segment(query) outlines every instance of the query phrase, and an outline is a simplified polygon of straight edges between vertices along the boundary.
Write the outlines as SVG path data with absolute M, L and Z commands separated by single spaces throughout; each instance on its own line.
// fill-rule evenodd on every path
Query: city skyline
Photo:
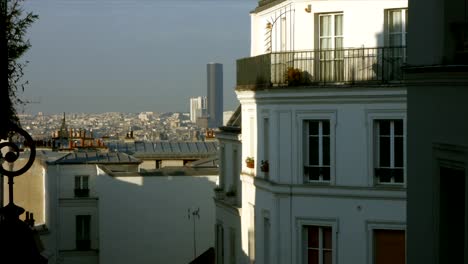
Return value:
M 39 18 L 27 32 L 32 46 L 23 59 L 30 61 L 25 70 L 24 79 L 30 81 L 21 97 L 34 103 L 18 108 L 18 113 L 103 112 L 141 112 L 145 111 L 166 112 L 189 112 L 188 98 L 206 93 L 206 64 L 213 61 L 224 64 L 224 110 L 233 110 L 238 104 L 234 91 L 235 81 L 235 65 L 236 59 L 249 56 L 249 24 L 248 12 L 256 5 L 252 1 L 240 2 L 231 0 L 219 1 L 206 0 L 200 1 L 189 1 L 185 0 L 169 1 L 164 0 L 152 1 L 109 0 L 93 3 L 86 1 L 62 1 L 56 0 L 34 1 L 26 0 L 24 9 L 38 14 Z M 221 10 L 230 9 L 230 14 L 225 16 Z

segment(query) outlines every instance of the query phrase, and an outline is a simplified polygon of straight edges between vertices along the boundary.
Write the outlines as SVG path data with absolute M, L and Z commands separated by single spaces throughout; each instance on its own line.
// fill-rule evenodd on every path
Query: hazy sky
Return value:
M 249 12 L 256 6 L 257 0 L 27 0 L 24 7 L 40 16 L 29 30 L 28 35 L 32 46 L 25 57 L 29 62 L 24 77 L 30 82 L 23 95 L 24 99 L 35 100 L 40 99 L 40 103 L 26 106 L 25 112 L 30 113 L 41 111 L 46 113 L 69 112 L 107 112 L 112 111 L 127 112 L 154 111 L 158 112 L 179 111 L 188 111 L 190 96 L 206 95 L 206 63 L 217 62 L 224 64 L 224 110 L 234 110 L 238 103 L 234 92 L 236 68 L 235 63 L 236 59 L 249 56 L 250 42 L 250 21 Z

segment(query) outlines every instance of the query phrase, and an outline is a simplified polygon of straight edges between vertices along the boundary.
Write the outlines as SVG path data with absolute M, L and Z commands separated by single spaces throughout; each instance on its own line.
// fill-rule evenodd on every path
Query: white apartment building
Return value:
M 216 190 L 216 250 L 218 263 L 405 263 L 406 197 L 406 89 L 402 83 L 401 67 L 407 58 L 405 50 L 407 7 L 407 1 L 274 1 L 262 0 L 251 14 L 251 57 L 237 60 L 237 96 L 241 104 L 241 125 L 227 124 L 216 137 L 220 140 L 220 186 Z
M 155 144 L 155 149 L 146 145 L 148 158 L 157 158 L 162 161 L 163 168 L 157 169 L 144 166 L 146 170 L 141 169 L 142 161 L 124 153 L 99 151 L 57 152 L 41 149 L 33 166 L 27 173 L 15 181 L 15 202 L 34 214 L 35 226 L 39 233 L 45 249 L 42 254 L 47 257 L 50 264 L 83 264 L 102 263 L 125 264 L 133 261 L 137 263 L 188 263 L 214 245 L 215 208 L 212 202 L 211 191 L 218 180 L 218 170 L 215 158 L 200 160 L 200 156 L 189 164 L 169 162 L 175 159 L 183 159 L 184 152 L 187 159 L 195 158 L 189 154 L 194 154 L 196 149 L 201 153 L 212 152 L 216 145 L 178 144 L 178 148 L 165 145 L 166 155 L 159 149 L 160 145 Z M 145 148 L 137 144 L 126 144 L 125 150 L 144 156 Z M 169 249 L 179 248 L 176 254 Z M 157 151 L 162 156 L 155 157 Z M 21 159 L 17 165 L 25 162 Z
M 205 115 L 207 110 L 207 97 L 205 96 L 197 96 L 199 97 L 194 97 L 190 98 L 190 119 L 192 123 L 196 123 L 197 119 L 197 118 L 201 117 Z
M 100 191 L 98 187 L 98 165 L 116 166 L 121 170 L 137 172 L 140 161 L 128 155 L 122 153 L 78 152 L 72 152 L 59 159 L 48 163 L 46 168 L 48 196 L 50 197 L 48 206 L 52 225 L 49 227 L 53 233 L 54 240 L 52 244 L 45 244 L 46 248 L 53 247 L 54 254 L 57 264 L 62 263 L 66 264 L 79 263 L 85 264 L 100 263 L 100 247 L 101 241 L 100 220 L 109 221 L 109 216 L 100 214 Z

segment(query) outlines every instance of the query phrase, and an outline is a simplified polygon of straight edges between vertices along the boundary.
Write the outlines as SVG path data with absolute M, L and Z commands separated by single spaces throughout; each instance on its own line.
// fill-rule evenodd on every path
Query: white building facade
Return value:
M 224 132 L 217 136 L 220 140 L 220 188 L 216 189 L 217 219 L 216 231 L 218 263 L 405 263 L 406 209 L 406 89 L 402 84 L 401 66 L 405 60 L 406 1 L 260 1 L 258 7 L 251 13 L 252 33 L 251 57 L 237 60 L 237 96 L 241 104 L 241 131 L 237 136 L 242 147 L 242 158 L 238 161 L 241 171 L 237 174 L 242 185 L 236 189 L 237 202 L 230 202 L 227 196 L 231 189 L 230 182 L 236 182 L 223 170 L 236 167 L 227 155 L 233 152 L 222 145 L 232 142 Z

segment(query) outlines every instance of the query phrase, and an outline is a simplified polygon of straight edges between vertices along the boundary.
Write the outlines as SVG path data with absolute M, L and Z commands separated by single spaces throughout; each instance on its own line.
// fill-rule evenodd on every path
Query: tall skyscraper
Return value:
M 197 119 L 198 118 L 206 115 L 207 103 L 207 97 L 205 96 L 197 96 L 199 97 L 194 97 L 190 98 L 190 120 L 194 123 L 196 123 Z
M 214 128 L 222 126 L 223 120 L 223 73 L 222 64 L 218 63 L 208 63 L 207 66 L 207 97 L 208 105 L 207 110 L 209 117 L 209 127 Z

